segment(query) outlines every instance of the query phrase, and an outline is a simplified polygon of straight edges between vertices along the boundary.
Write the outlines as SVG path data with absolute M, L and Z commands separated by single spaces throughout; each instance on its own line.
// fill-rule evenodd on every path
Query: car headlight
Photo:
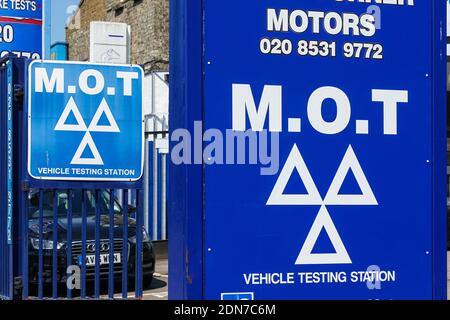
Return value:
M 42 244 L 42 248 L 45 250 L 52 250 L 53 248 L 53 241 L 51 240 L 43 240 Z M 34 249 L 39 250 L 39 239 L 37 238 L 31 238 L 31 245 L 32 245 Z M 59 242 L 57 242 L 57 248 L 58 250 L 62 248 L 64 244 L 65 243 Z
M 143 228 L 142 241 L 149 241 L 149 237 L 147 231 L 144 229 Z M 134 236 L 129 238 L 130 242 L 135 243 L 136 243 L 136 236 Z

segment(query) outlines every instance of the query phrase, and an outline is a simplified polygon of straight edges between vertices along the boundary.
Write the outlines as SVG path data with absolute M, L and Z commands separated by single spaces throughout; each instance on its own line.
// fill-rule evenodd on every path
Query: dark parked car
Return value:
M 33 285 L 38 283 L 39 215 L 39 192 L 32 190 L 30 194 L 29 205 L 29 282 Z M 45 191 L 43 202 L 43 259 L 44 270 L 43 277 L 44 283 L 52 282 L 53 216 L 53 191 Z M 67 258 L 67 221 L 68 193 L 59 191 L 57 200 L 58 208 L 58 241 L 57 245 L 58 255 L 58 272 L 57 276 L 58 282 L 62 283 L 66 282 Z M 101 216 L 100 223 L 100 279 L 108 279 L 109 271 L 109 214 L 110 192 L 101 190 L 99 204 Z M 86 261 L 86 281 L 92 281 L 95 277 L 95 193 L 87 190 Z M 72 246 L 72 264 L 81 266 L 82 243 L 81 190 L 73 191 Z M 122 207 L 114 200 L 114 278 L 118 281 L 122 279 L 123 227 L 124 215 Z M 143 233 L 143 257 L 142 261 L 144 286 L 149 286 L 153 278 L 155 259 L 153 246 L 144 228 Z M 136 227 L 136 220 L 129 215 L 135 211 L 131 208 L 127 214 L 128 224 L 128 276 L 131 285 L 135 275 Z

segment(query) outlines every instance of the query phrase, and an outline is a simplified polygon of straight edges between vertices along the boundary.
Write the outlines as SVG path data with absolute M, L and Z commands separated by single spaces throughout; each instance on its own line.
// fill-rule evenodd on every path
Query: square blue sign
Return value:
M 28 172 L 34 179 L 55 180 L 125 181 L 135 181 L 141 179 L 143 168 L 143 144 L 144 138 L 142 92 L 143 69 L 138 66 L 100 65 L 84 63 L 66 62 L 33 61 L 29 66 L 28 93 L 28 133 L 29 143 Z

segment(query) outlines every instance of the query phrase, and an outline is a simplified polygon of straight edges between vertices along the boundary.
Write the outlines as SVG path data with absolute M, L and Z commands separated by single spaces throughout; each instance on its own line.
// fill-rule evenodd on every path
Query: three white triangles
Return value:
M 297 146 L 295 143 L 269 197 L 266 205 L 321 205 L 319 212 L 304 243 L 300 253 L 295 264 L 347 264 L 352 262 L 335 226 L 325 206 L 328 205 L 379 205 L 354 151 L 350 144 L 347 150 L 324 199 L 322 198 L 303 158 Z M 326 232 L 335 250 L 335 253 L 313 254 L 312 251 L 323 228 Z M 284 194 L 285 190 L 288 183 L 291 178 L 294 168 L 299 175 L 306 189 L 307 194 Z M 344 182 L 350 171 L 351 169 L 362 194 L 340 194 Z
M 104 98 L 102 100 L 88 128 L 87 127 L 79 110 L 72 96 L 63 111 L 54 129 L 56 131 L 84 131 L 86 132 L 70 164 L 89 165 L 103 165 L 104 163 L 95 143 L 92 138 L 90 132 L 121 132 L 107 102 Z M 66 123 L 71 113 L 75 118 L 77 124 L 68 124 Z M 108 125 L 99 125 L 99 122 L 103 115 L 105 115 L 109 123 Z M 93 157 L 82 157 L 87 147 L 90 149 Z

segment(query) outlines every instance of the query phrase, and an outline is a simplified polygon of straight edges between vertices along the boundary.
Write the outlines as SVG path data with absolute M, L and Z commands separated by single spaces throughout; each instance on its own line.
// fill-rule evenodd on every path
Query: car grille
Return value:
M 72 260 L 74 264 L 78 264 L 78 256 L 82 255 L 82 241 L 77 241 L 72 243 Z M 123 254 L 123 239 L 115 239 L 113 249 L 114 247 L 114 253 L 118 253 Z M 96 249 L 92 250 L 92 245 L 95 249 L 95 241 L 91 240 L 86 241 L 86 255 L 94 255 Z M 95 266 L 86 266 L 86 270 L 87 276 L 93 275 L 95 270 Z M 122 272 L 123 256 L 122 257 L 122 262 L 114 265 L 114 272 Z M 104 274 L 109 272 L 109 265 L 100 265 L 100 273 Z M 100 244 L 104 243 L 109 245 L 109 239 L 101 239 Z M 100 254 L 105 254 L 109 253 L 109 249 L 103 251 L 101 246 Z M 129 259 L 130 251 L 130 246 L 128 243 L 127 255 Z

